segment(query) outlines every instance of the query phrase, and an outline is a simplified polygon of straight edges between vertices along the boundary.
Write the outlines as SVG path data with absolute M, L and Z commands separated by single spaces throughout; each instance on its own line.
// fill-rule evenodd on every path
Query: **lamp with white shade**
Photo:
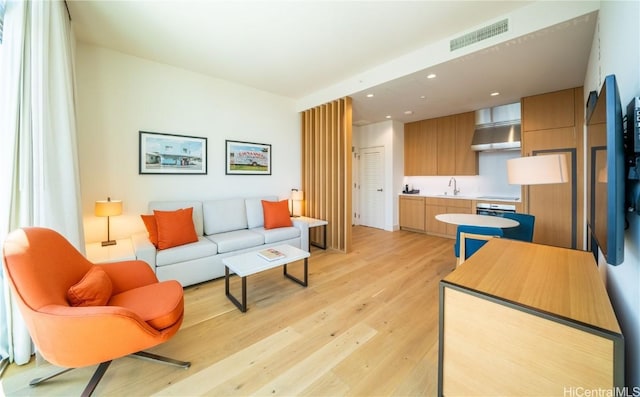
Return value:
M 509 184 L 517 184 L 525 186 L 532 185 L 556 184 L 569 182 L 567 164 L 565 154 L 550 154 L 522 157 L 507 160 L 507 175 Z M 526 213 L 530 213 L 528 199 L 526 203 Z
M 299 202 L 303 201 L 304 197 L 304 195 L 303 191 L 296 189 L 292 189 L 291 194 L 290 201 L 291 199 L 291 216 L 293 217 L 297 217 L 300 215 L 294 215 L 293 210 L 293 202 L 297 201 Z
M 509 184 L 530 185 L 565 183 L 569 181 L 565 154 L 549 154 L 547 155 L 541 155 L 515 158 L 507 160 L 507 172 Z
M 511 185 L 525 185 L 528 193 L 529 185 L 545 185 L 569 182 L 569 173 L 567 169 L 567 157 L 562 153 L 556 153 L 552 154 L 544 154 L 536 156 L 520 157 L 507 160 L 507 179 Z M 524 241 L 532 241 L 533 231 L 533 224 L 535 217 L 531 216 L 529 221 L 532 230 L 526 231 L 510 232 L 519 234 L 528 233 L 529 238 Z M 525 213 L 530 214 L 529 208 L 529 201 L 525 202 L 526 208 Z M 520 215 L 524 220 L 528 220 L 526 215 Z M 514 233 L 510 238 L 517 238 Z
M 107 240 L 101 242 L 102 246 L 116 245 L 118 243 L 116 241 L 110 239 L 110 217 L 120 215 L 122 214 L 122 200 L 111 200 L 109 196 L 106 200 L 96 201 L 94 211 L 95 216 L 102 217 L 107 217 Z

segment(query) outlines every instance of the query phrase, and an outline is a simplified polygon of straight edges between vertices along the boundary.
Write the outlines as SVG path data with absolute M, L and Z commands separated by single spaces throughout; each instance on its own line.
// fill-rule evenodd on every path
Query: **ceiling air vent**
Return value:
M 508 18 L 497 22 L 461 36 L 450 41 L 450 51 L 453 51 L 492 37 L 508 31 Z

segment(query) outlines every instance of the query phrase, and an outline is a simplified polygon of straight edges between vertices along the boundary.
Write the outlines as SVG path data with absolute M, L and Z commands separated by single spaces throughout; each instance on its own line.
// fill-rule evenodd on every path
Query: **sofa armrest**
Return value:
M 300 235 L 300 241 L 301 245 L 300 249 L 309 252 L 309 223 L 297 220 L 295 218 L 291 218 L 292 220 L 293 226 L 299 228 L 301 232 Z
M 156 266 L 156 248 L 151 242 L 148 237 L 148 233 L 139 233 L 131 236 L 134 251 L 137 259 L 146 262 L 151 268 L 155 274 Z

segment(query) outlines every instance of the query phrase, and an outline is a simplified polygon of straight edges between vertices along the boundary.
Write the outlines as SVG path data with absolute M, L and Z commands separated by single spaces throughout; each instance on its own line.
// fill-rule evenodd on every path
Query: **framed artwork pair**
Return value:
M 207 148 L 207 138 L 172 134 L 168 134 L 139 131 L 139 174 L 207 174 L 208 153 Z M 271 175 L 271 144 L 266 144 L 229 140 L 225 140 L 225 175 Z

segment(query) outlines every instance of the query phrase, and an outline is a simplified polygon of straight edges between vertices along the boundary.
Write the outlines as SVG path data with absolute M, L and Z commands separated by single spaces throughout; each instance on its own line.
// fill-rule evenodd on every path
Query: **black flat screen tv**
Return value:
M 625 171 L 623 137 L 623 120 L 621 103 L 615 75 L 609 75 L 605 79 L 599 94 L 592 92 L 587 103 L 587 129 L 588 215 L 588 223 L 591 240 L 591 248 L 596 256 L 599 248 L 608 263 L 612 265 L 620 265 L 624 259 L 624 240 L 625 218 L 624 204 L 625 196 Z

